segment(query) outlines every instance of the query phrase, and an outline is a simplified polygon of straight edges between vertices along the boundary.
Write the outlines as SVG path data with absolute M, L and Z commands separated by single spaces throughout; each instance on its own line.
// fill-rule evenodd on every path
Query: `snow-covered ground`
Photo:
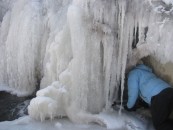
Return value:
M 109 129 L 116 130 L 154 130 L 150 119 L 145 116 L 141 115 L 143 114 L 132 113 L 128 113 L 124 111 L 122 111 L 121 115 L 119 115 L 119 111 L 113 110 L 111 111 L 113 112 L 103 112 L 98 115 L 100 117 L 103 119 L 106 125 L 107 126 L 100 126 L 97 124 L 76 124 L 72 123 L 69 119 L 65 118 L 52 120 L 47 120 L 43 122 L 37 121 L 33 119 L 28 116 L 25 116 L 13 121 L 8 121 L 0 122 L 0 130 L 105 130 Z
M 30 117 L 26 116 L 27 117 L 23 117 L 17 120 L 9 122 L 10 121 L 2 122 L 0 124 L 0 130 L 87 130 L 88 129 L 92 130 L 90 129 L 97 130 L 105 130 L 105 128 L 97 125 L 96 124 L 90 125 L 78 125 L 74 124 L 67 119 L 62 119 L 50 121 L 41 122 L 37 121 L 31 119 Z

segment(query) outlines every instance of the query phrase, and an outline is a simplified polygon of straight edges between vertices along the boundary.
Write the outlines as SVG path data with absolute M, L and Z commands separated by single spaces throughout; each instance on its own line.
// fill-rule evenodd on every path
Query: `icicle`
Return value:
M 45 119 L 44 118 L 44 114 L 42 113 L 40 113 L 40 119 L 42 123 Z
M 124 50 L 123 50 L 125 46 L 129 46 L 127 45 L 124 46 L 123 44 L 125 44 L 123 41 L 124 35 L 123 37 L 124 31 L 124 25 L 125 15 L 126 9 L 126 5 L 125 1 L 120 1 L 119 4 L 119 21 L 120 19 L 119 24 L 120 33 L 119 42 L 119 49 L 118 60 L 118 64 L 119 72 L 118 77 L 121 77 L 121 103 L 123 101 L 124 82 L 124 75 L 123 77 L 125 70 L 123 63 L 122 65 L 123 60 L 127 60 L 123 57 Z M 119 113 L 121 113 L 122 103 L 121 104 L 120 111 Z

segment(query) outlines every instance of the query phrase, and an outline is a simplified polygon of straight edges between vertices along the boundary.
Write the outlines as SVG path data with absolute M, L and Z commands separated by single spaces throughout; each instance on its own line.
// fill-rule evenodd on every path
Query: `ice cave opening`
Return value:
M 36 96 L 31 102 L 28 108 L 29 114 L 34 118 L 42 121 L 48 118 L 52 119 L 56 117 L 66 116 L 74 122 L 82 123 L 95 122 L 102 124 L 94 114 L 99 114 L 100 112 L 110 110 L 112 102 L 119 99 L 118 92 L 121 90 L 120 100 L 122 101 L 124 89 L 124 82 L 126 69 L 131 65 L 135 65 L 137 61 L 145 57 L 149 56 L 149 58 L 145 58 L 145 62 L 151 65 L 157 73 L 173 84 L 173 75 L 171 70 L 173 61 L 172 55 L 173 55 L 172 37 L 173 31 L 173 0 L 110 0 L 45 0 L 0 0 L 0 90 L 9 92 L 20 97 L 31 95 L 37 91 Z

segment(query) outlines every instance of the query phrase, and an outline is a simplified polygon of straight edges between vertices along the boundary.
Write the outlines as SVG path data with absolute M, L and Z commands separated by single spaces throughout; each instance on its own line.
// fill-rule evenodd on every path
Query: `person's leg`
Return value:
M 172 104 L 172 99 L 173 89 L 166 89 L 164 90 L 159 94 L 153 97 L 151 103 L 151 112 L 152 116 L 153 124 L 156 129 L 157 130 L 173 130 L 173 124 L 172 124 L 170 119 L 169 118 L 170 112 L 171 114 Z

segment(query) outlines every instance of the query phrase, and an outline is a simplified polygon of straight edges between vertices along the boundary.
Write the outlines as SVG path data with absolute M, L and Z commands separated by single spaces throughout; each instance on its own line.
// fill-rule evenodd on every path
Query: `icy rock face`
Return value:
M 16 0 L 7 12 L 2 14 L 3 18 L 0 29 L 0 83 L 9 86 L 12 92 L 21 95 L 26 95 L 31 94 L 38 86 L 42 89 L 47 87 L 55 81 L 59 81 L 65 85 L 68 93 L 67 97 L 69 106 L 93 113 L 99 113 L 104 108 L 108 109 L 113 101 L 117 99 L 118 91 L 121 81 L 121 92 L 123 92 L 126 65 L 135 65 L 136 62 L 143 57 L 151 55 L 164 64 L 169 61 L 173 62 L 171 57 L 173 48 L 172 44 L 173 38 L 171 34 L 173 34 L 173 30 L 169 29 L 173 26 L 172 17 L 172 6 L 171 1 L 165 1 L 146 0 L 142 1 L 136 0 L 107 0 L 48 0 Z M 1 0 L 0 6 L 5 2 Z

